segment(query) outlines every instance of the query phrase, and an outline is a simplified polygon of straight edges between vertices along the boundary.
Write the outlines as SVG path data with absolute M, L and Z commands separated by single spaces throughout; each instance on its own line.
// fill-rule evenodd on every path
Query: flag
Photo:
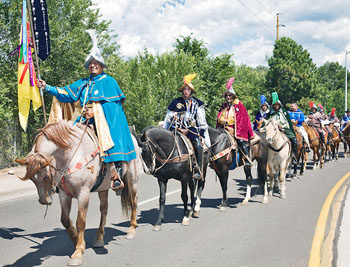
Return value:
M 39 90 L 36 84 L 36 77 L 33 62 L 32 53 L 32 49 L 30 46 L 30 26 L 27 21 L 26 6 L 26 0 L 23 0 L 22 19 L 22 25 L 20 42 L 21 42 L 19 54 L 18 67 L 18 95 L 19 117 L 20 124 L 24 131 L 26 131 L 31 100 L 32 102 L 34 112 L 41 106 L 41 100 Z
M 44 61 L 48 57 L 50 53 L 50 45 L 49 28 L 47 10 L 46 0 L 31 0 L 31 7 L 33 23 L 35 41 L 38 55 L 39 58 Z

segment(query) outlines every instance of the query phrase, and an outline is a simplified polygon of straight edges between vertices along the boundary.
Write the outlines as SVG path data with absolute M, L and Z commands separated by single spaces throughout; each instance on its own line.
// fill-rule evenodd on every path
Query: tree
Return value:
M 270 68 L 267 73 L 266 82 L 266 86 L 270 92 L 277 91 L 280 99 L 283 103 L 297 101 L 303 97 L 313 96 L 317 90 L 316 75 L 315 77 L 316 67 L 306 49 L 299 45 L 293 40 L 291 38 L 283 37 L 275 43 L 272 57 L 268 59 L 268 64 Z

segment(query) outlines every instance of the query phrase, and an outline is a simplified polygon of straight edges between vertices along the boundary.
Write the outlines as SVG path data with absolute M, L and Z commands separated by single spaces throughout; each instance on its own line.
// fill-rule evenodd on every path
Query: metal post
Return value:
M 276 41 L 280 40 L 279 39 L 279 13 L 275 14 L 277 15 L 277 28 L 276 37 Z
M 345 113 L 347 110 L 347 55 L 348 53 L 349 55 L 350 51 L 347 51 L 346 49 L 345 58 Z

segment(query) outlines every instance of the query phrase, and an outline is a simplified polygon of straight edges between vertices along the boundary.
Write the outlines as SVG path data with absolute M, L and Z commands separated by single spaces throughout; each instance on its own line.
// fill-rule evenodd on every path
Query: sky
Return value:
M 267 58 L 271 57 L 276 36 L 276 14 L 279 13 L 280 26 L 279 31 L 280 37 L 286 36 L 291 38 L 308 50 L 314 63 L 319 67 L 328 61 L 337 61 L 343 66 L 345 62 L 345 51 L 350 50 L 350 0 L 344 0 L 205 0 L 93 0 L 101 12 L 103 19 L 111 20 L 111 28 L 118 36 L 117 41 L 120 46 L 120 54 L 124 57 L 132 57 L 146 48 L 152 53 L 161 53 L 173 50 L 173 44 L 177 38 L 193 33 L 193 37 L 204 41 L 212 56 L 217 56 L 224 53 L 234 54 L 233 59 L 237 64 L 245 64 L 252 67 L 260 65 L 267 66 Z

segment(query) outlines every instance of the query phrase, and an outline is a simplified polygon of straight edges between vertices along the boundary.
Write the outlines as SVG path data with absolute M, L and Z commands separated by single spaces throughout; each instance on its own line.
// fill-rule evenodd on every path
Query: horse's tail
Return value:
M 130 169 L 135 165 L 134 159 L 130 164 L 128 170 L 124 176 L 123 178 L 124 186 L 121 197 L 122 211 L 125 216 L 129 216 L 132 210 L 136 210 L 137 206 L 137 172 L 136 168 L 133 170 Z

